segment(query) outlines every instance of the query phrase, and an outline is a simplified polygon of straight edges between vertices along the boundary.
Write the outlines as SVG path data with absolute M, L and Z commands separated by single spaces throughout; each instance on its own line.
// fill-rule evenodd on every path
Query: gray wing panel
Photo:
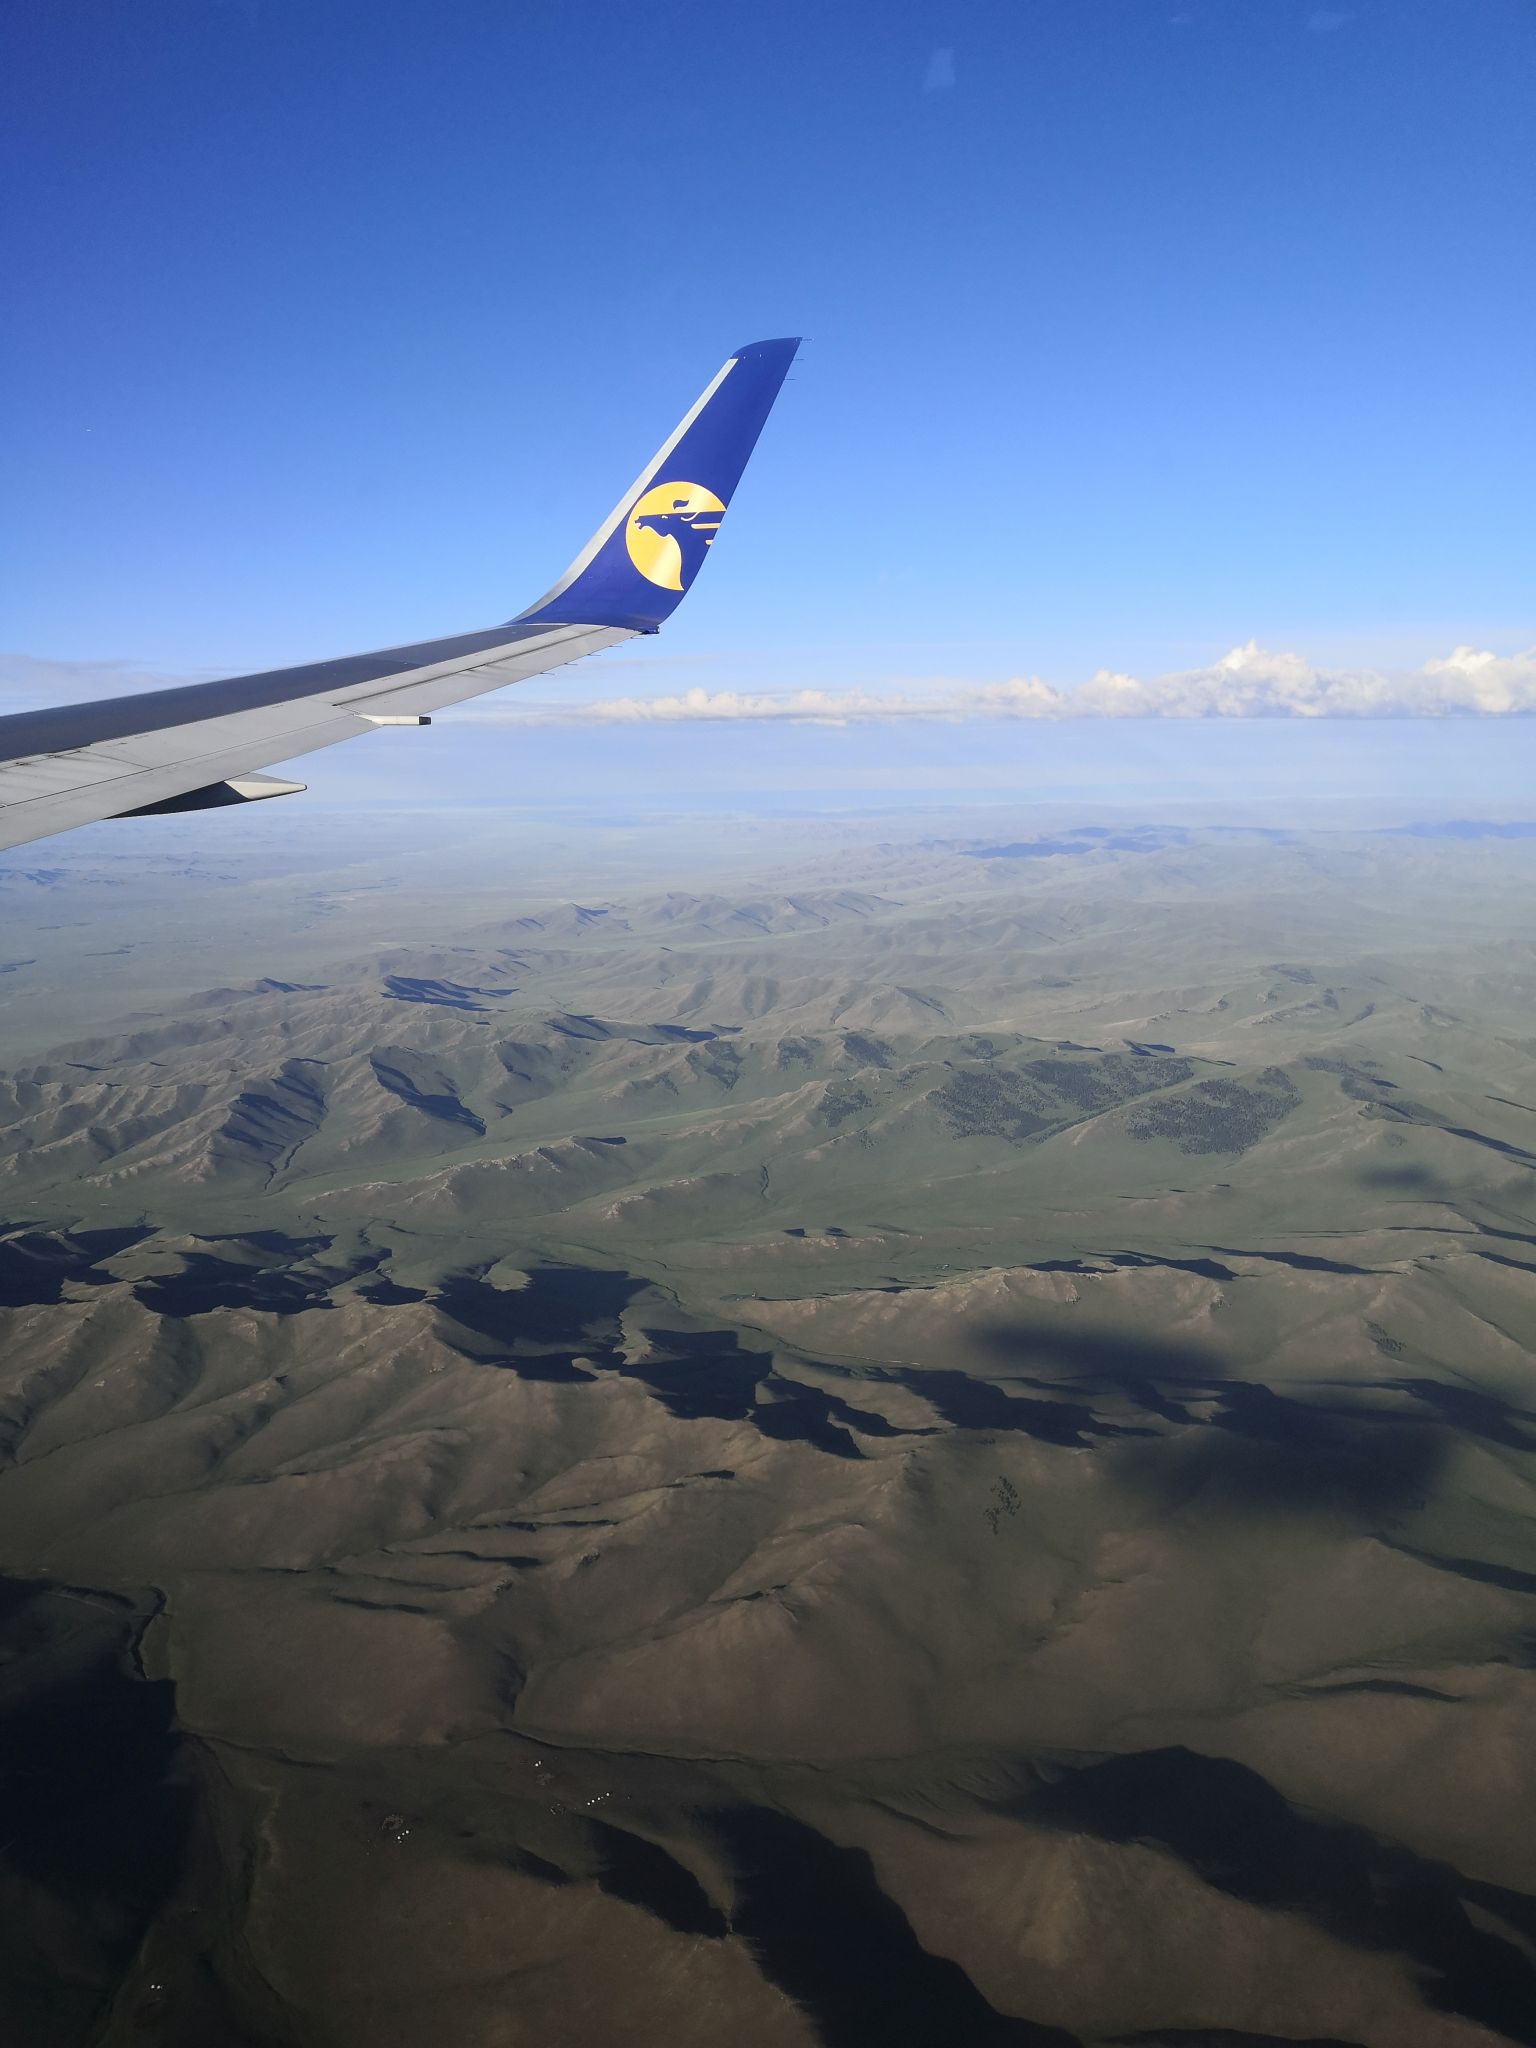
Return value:
M 417 715 L 517 682 L 634 637 L 622 629 L 578 626 L 534 628 L 505 625 L 485 632 L 294 669 L 0 718 L 0 849 L 133 810 L 369 732 L 371 716 Z

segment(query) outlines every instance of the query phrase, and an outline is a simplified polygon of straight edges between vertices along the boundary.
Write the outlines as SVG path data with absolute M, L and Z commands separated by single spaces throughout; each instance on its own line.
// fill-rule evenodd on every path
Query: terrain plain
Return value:
M 868 2043 L 1307 2044 L 1429 2048 L 1536 2039 L 1536 1373 L 1536 827 L 1445 818 L 1060 811 L 617 823 L 358 827 L 323 887 L 304 831 L 219 843 L 207 821 L 0 867 L 0 1499 L 6 1812 L 0 1858 L 0 2022 L 21 2041 L 299 2044 Z

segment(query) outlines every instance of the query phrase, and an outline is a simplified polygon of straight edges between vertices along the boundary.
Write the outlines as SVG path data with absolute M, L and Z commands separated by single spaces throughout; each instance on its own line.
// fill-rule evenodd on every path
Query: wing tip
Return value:
M 803 337 L 779 337 L 751 342 L 738 348 L 733 353 L 731 361 L 740 361 L 744 359 L 782 356 L 786 361 L 792 358 L 802 344 Z

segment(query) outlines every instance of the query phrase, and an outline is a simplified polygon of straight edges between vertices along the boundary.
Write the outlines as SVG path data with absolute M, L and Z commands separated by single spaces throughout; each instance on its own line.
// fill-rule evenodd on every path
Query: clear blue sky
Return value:
M 1190 666 L 1251 635 L 1324 658 L 1415 661 L 1464 639 L 1506 648 L 1536 637 L 1531 545 L 1536 339 L 1536 14 L 1528 0 L 882 0 L 646 0 L 31 0 L 0 15 L 5 210 L 7 553 L 0 645 L 31 654 L 235 671 L 494 622 L 545 586 L 732 346 L 767 333 L 810 337 L 708 572 L 664 638 L 668 688 L 697 660 L 746 685 Z

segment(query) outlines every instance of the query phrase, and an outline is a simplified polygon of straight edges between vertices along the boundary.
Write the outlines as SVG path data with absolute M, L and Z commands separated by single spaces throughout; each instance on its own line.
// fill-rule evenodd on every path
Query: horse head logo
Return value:
M 669 482 L 654 486 L 640 497 L 629 513 L 625 536 L 629 557 L 640 574 L 663 589 L 682 592 L 689 586 L 715 536 L 725 509 L 724 501 L 703 486 L 684 482 Z

